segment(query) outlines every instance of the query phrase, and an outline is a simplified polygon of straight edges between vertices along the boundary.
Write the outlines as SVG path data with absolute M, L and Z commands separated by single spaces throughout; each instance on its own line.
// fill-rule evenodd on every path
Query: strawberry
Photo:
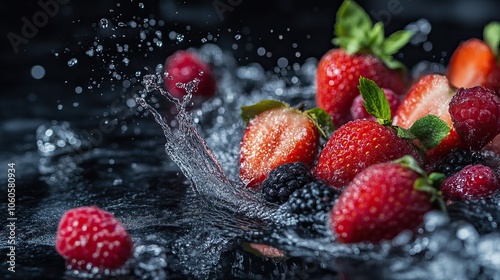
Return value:
M 460 88 L 452 99 L 449 106 L 449 111 L 454 127 L 464 143 L 470 148 L 474 150 L 480 150 L 497 135 L 500 134 L 500 96 L 497 96 L 493 90 L 481 86 L 477 86 L 472 88 Z
M 446 123 L 451 129 L 449 133 L 441 142 L 437 147 L 427 150 L 426 154 L 430 162 L 453 150 L 451 149 L 462 147 L 463 145 L 454 127 L 448 110 L 450 101 L 455 93 L 455 91 L 450 85 L 446 77 L 441 75 L 432 74 L 421 77 L 411 88 L 402 101 L 398 109 L 394 118 L 394 124 L 403 128 L 409 128 L 419 119 L 428 115 L 433 115 L 438 117 Z
M 60 255 L 67 259 L 68 267 L 79 270 L 94 271 L 95 267 L 99 271 L 116 269 L 124 265 L 131 255 L 133 243 L 128 233 L 123 225 L 111 214 L 95 206 L 88 207 L 86 206 L 69 210 L 64 214 L 59 223 L 56 241 L 56 249 Z
M 450 198 L 463 199 L 473 199 L 486 198 L 500 190 L 500 182 L 493 170 L 490 167 L 479 164 L 474 165 L 468 165 L 455 174 L 445 180 L 442 185 L 442 190 L 443 196 Z
M 414 158 L 407 156 L 399 160 L 370 166 L 357 175 L 340 196 L 330 213 L 331 228 L 335 234 L 339 242 L 345 243 L 368 242 L 378 242 L 384 239 L 391 239 L 404 230 L 412 230 L 422 223 L 424 214 L 433 209 L 433 202 L 439 199 L 436 188 L 443 179 L 442 175 L 434 173 L 428 176 L 419 166 Z
M 337 12 L 335 28 L 335 37 L 332 42 L 340 48 L 330 50 L 321 58 L 318 64 L 316 82 L 317 87 L 316 98 L 317 105 L 331 115 L 335 125 L 339 126 L 352 119 L 350 112 L 351 105 L 355 97 L 359 95 L 359 91 L 357 87 L 359 77 L 362 76 L 373 80 L 378 86 L 392 90 L 398 94 L 404 94 L 406 87 L 406 79 L 403 70 L 404 66 L 397 61 L 393 60 L 392 55 L 408 42 L 412 35 L 411 31 L 399 31 L 384 39 L 383 23 L 379 22 L 374 25 L 364 10 L 351 0 L 345 0 Z
M 195 53 L 188 51 L 177 51 L 167 58 L 164 69 L 166 74 L 164 81 L 165 87 L 174 97 L 181 98 L 187 93 L 185 89 L 190 89 L 194 97 L 209 98 L 215 95 L 216 89 L 216 82 L 209 65 L 200 59 Z
M 320 134 L 326 137 L 323 127 L 328 131 L 333 125 L 328 115 L 320 109 L 313 109 L 303 112 L 298 109 L 290 107 L 286 104 L 278 101 L 266 100 L 251 106 L 242 107 L 242 117 L 248 124 L 244 132 L 240 146 L 240 178 L 245 185 L 256 190 L 272 170 L 285 163 L 300 162 L 311 168 L 318 150 Z
M 365 107 L 370 114 L 377 118 L 378 122 L 365 119 L 351 121 L 343 125 L 334 132 L 320 153 L 314 173 L 317 178 L 326 182 L 333 187 L 340 188 L 344 187 L 361 171 L 371 165 L 397 159 L 405 155 L 410 155 L 418 159 L 419 163 L 424 162 L 420 150 L 414 146 L 412 139 L 416 137 L 422 140 L 426 146 L 435 146 L 447 131 L 447 126 L 434 118 L 430 117 L 424 118 L 408 130 L 391 126 L 391 110 L 384 93 L 374 82 L 364 78 L 360 78 L 360 91 L 366 101 Z
M 492 89 L 496 91 L 500 91 L 500 59 L 497 57 L 500 40 L 500 23 L 494 22 L 486 26 L 484 30 L 484 37 L 485 41 L 475 38 L 470 39 L 459 45 L 452 55 L 446 74 L 451 84 L 457 87 L 461 87 L 468 88 L 476 86 L 484 86 Z

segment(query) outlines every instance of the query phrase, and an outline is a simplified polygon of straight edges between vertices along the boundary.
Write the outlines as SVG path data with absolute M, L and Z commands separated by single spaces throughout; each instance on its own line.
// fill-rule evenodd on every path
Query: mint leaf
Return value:
M 413 139 L 417 137 L 409 130 L 403 128 L 398 126 L 394 126 L 395 130 L 396 128 L 397 135 L 399 138 L 408 139 Z
M 283 102 L 274 100 L 263 100 L 253 105 L 247 106 L 242 106 L 241 109 L 241 116 L 244 121 L 248 124 L 249 121 L 256 116 L 261 113 L 270 109 L 279 108 L 287 108 L 290 106 L 289 105 Z
M 427 149 L 431 149 L 435 147 L 440 144 L 441 140 L 449 134 L 450 128 L 447 123 L 442 120 L 438 117 L 433 115 L 428 115 L 421 118 L 416 121 L 409 130 L 413 134 L 419 139 L 423 146 Z
M 407 44 L 413 35 L 413 32 L 408 30 L 401 30 L 392 34 L 387 38 L 386 38 L 381 47 L 382 47 L 383 53 L 386 55 L 392 55 L 399 51 L 403 46 Z
M 376 83 L 369 79 L 360 76 L 358 88 L 362 96 L 365 101 L 363 104 L 366 109 L 368 113 L 375 117 L 380 124 L 385 125 L 391 125 L 392 122 L 391 117 L 391 112 L 389 103 L 382 89 L 378 87 Z
M 315 125 L 317 127 L 319 132 L 323 138 L 327 139 L 329 138 L 327 134 L 331 134 L 334 130 L 334 125 L 332 120 L 329 114 L 325 111 L 322 109 L 318 108 L 314 108 L 308 110 L 304 112 Z
M 492 22 L 485 26 L 483 33 L 483 36 L 484 40 L 492 50 L 497 57 L 498 55 L 500 43 L 500 22 Z

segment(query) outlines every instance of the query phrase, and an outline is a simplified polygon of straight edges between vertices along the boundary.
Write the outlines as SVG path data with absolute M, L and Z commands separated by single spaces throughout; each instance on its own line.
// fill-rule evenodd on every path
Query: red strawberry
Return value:
M 411 140 L 398 137 L 396 130 L 391 127 L 385 126 L 371 120 L 364 119 L 351 121 L 337 129 L 325 145 L 319 157 L 314 173 L 317 178 L 325 181 L 330 185 L 339 188 L 345 187 L 359 172 L 371 165 L 396 159 L 406 155 L 411 155 L 422 162 L 421 156 L 419 152 L 413 145 Z
M 454 127 L 464 143 L 472 149 L 477 150 L 481 149 L 497 135 L 500 134 L 500 97 L 496 95 L 494 91 L 481 86 L 470 88 L 460 88 L 452 99 L 449 106 L 449 110 Z
M 95 206 L 89 207 L 81 207 L 72 209 L 66 212 L 62 218 L 59 224 L 56 241 L 56 248 L 59 254 L 67 259 L 68 266 L 73 269 L 90 271 L 96 268 L 100 271 L 107 269 L 112 270 L 120 267 L 131 257 L 133 243 L 128 233 L 120 222 L 111 214 Z
M 361 77 L 359 90 L 366 101 L 364 105 L 367 111 L 375 117 L 377 121 L 362 119 L 352 121 L 343 125 L 335 131 L 324 147 L 318 159 L 314 172 L 315 176 L 334 187 L 341 188 L 345 186 L 361 171 L 371 165 L 389 161 L 408 155 L 418 159 L 422 163 L 422 157 L 420 149 L 415 146 L 412 139 L 417 137 L 425 147 L 437 145 L 445 133 L 449 130 L 443 122 L 429 117 L 423 118 L 407 130 L 391 126 L 391 112 L 389 104 L 383 91 L 372 81 Z
M 413 230 L 422 222 L 424 214 L 433 208 L 431 201 L 436 198 L 437 191 L 433 186 L 439 184 L 442 177 L 436 177 L 438 182 L 433 183 L 412 157 L 406 157 L 396 162 L 383 163 L 370 166 L 357 175 L 340 196 L 333 208 L 330 215 L 331 227 L 336 236 L 338 241 L 345 243 L 366 242 L 377 242 L 384 239 L 391 239 L 404 230 Z
M 361 119 L 365 118 L 373 120 L 376 120 L 376 118 L 368 113 L 363 105 L 365 101 L 360 93 L 354 100 L 351 107 L 351 115 L 353 119 Z M 385 95 L 389 103 L 391 111 L 391 117 L 394 117 L 399 106 L 401 102 L 398 95 L 395 94 L 393 90 L 387 89 L 383 89 Z
M 403 94 L 407 86 L 402 64 L 392 59 L 392 55 L 408 42 L 412 33 L 408 31 L 399 31 L 384 39 L 383 23 L 373 24 L 364 10 L 351 0 L 346 0 L 338 10 L 335 28 L 336 37 L 332 42 L 342 48 L 329 50 L 319 61 L 316 80 L 317 84 L 316 100 L 318 106 L 330 114 L 335 125 L 339 126 L 352 119 L 350 115 L 350 108 L 355 97 L 360 94 L 357 88 L 359 76 L 362 76 L 372 80 L 380 87 L 391 89 L 398 94 Z
M 186 87 L 189 87 L 189 83 L 195 81 L 195 78 L 198 82 L 197 85 L 192 90 L 193 96 L 208 98 L 215 95 L 216 87 L 216 83 L 209 65 L 204 62 L 194 53 L 187 51 L 177 51 L 167 58 L 164 69 L 167 74 L 165 78 L 165 87 L 172 95 L 178 98 L 182 98 L 186 93 Z
M 458 46 L 451 57 L 446 74 L 451 84 L 457 87 L 461 87 L 468 88 L 476 86 L 484 86 L 492 89 L 496 91 L 500 90 L 500 63 L 497 57 L 498 53 L 498 45 L 500 41 L 500 23 L 493 23 L 486 26 L 484 32 L 484 41 L 474 38 L 468 40 Z
M 442 187 L 443 196 L 451 198 L 466 199 L 472 199 L 485 198 L 493 194 L 500 189 L 500 182 L 493 170 L 489 167 L 478 164 L 476 165 L 471 165 L 465 166 L 462 170 L 448 178 L 443 182 Z
M 433 74 L 421 77 L 412 87 L 402 101 L 394 118 L 394 125 L 409 129 L 418 119 L 428 115 L 433 115 L 438 117 L 445 122 L 451 129 L 448 136 L 445 137 L 437 147 L 426 151 L 426 155 L 432 160 L 446 154 L 454 148 L 463 147 L 460 138 L 453 126 L 449 112 L 448 113 L 449 104 L 455 92 L 450 86 L 446 77 L 441 75 Z
M 320 109 L 303 112 L 278 101 L 269 100 L 260 102 L 255 105 L 242 108 L 242 115 L 248 123 L 241 142 L 240 151 L 240 178 L 248 187 L 259 188 L 261 184 L 268 175 L 270 171 L 283 164 L 294 162 L 301 162 L 311 167 L 318 151 L 320 132 L 319 123 L 324 123 L 324 117 L 328 118 L 327 114 Z

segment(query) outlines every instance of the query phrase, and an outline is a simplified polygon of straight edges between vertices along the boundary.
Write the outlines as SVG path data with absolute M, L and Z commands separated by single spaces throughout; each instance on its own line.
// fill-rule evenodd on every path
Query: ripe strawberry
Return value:
M 490 196 L 500 189 L 500 182 L 493 170 L 489 167 L 479 164 L 475 165 L 468 165 L 458 172 L 445 180 L 442 185 L 442 192 L 445 197 L 461 199 L 472 199 L 485 198 Z
M 498 57 L 498 50 L 500 39 L 500 23 L 496 22 L 486 26 L 484 32 L 484 41 L 474 38 L 468 40 L 459 45 L 452 55 L 448 66 L 446 75 L 449 79 L 450 83 L 457 87 L 461 87 L 468 88 L 476 86 L 484 86 L 492 89 L 496 91 L 500 90 L 500 61 Z
M 355 97 L 359 95 L 359 91 L 357 87 L 359 77 L 362 76 L 372 80 L 380 87 L 391 89 L 398 94 L 403 94 L 407 86 L 402 64 L 392 59 L 392 55 L 408 42 L 412 34 L 410 31 L 399 31 L 384 39 L 383 24 L 379 22 L 374 25 L 364 10 L 351 0 L 346 0 L 339 9 L 336 20 L 335 29 L 336 38 L 332 42 L 342 48 L 330 50 L 320 59 L 317 70 L 316 85 L 317 83 L 316 101 L 318 106 L 330 114 L 335 125 L 339 126 L 352 119 L 350 112 L 351 105 Z
M 368 113 L 365 108 L 363 104 L 365 101 L 360 93 L 354 100 L 351 107 L 351 115 L 353 119 L 361 119 L 365 118 L 373 120 L 376 120 L 376 118 Z M 387 89 L 383 89 L 385 95 L 389 103 L 391 111 L 391 117 L 394 117 L 399 106 L 401 102 L 398 95 L 395 94 L 393 90 Z
M 437 198 L 435 186 L 441 182 L 442 176 L 433 175 L 428 177 L 412 157 L 405 157 L 398 161 L 378 164 L 370 166 L 357 175 L 340 196 L 337 203 L 333 208 L 330 214 L 331 228 L 337 237 L 338 241 L 345 243 L 368 242 L 377 242 L 384 239 L 391 239 L 405 229 L 413 230 L 422 222 L 424 214 L 433 208 L 432 201 Z
M 251 106 L 242 107 L 242 116 L 248 122 L 240 146 L 240 177 L 243 183 L 251 188 L 260 188 L 260 185 L 268 175 L 270 171 L 283 164 L 294 162 L 301 162 L 310 167 L 315 159 L 318 149 L 320 133 L 324 135 L 321 125 L 327 128 L 332 126 L 331 121 L 326 113 L 319 109 L 313 109 L 303 112 L 278 101 L 266 100 Z
M 481 149 L 497 135 L 500 134 L 500 97 L 496 95 L 494 91 L 481 86 L 470 88 L 460 88 L 452 99 L 449 106 L 449 112 L 454 126 L 458 134 L 466 145 L 472 149 L 477 150 Z
M 186 90 L 193 81 L 198 81 L 197 85 L 191 89 L 193 96 L 205 98 L 209 98 L 215 95 L 216 87 L 216 82 L 209 65 L 204 62 L 194 53 L 187 51 L 177 51 L 167 58 L 164 69 L 167 74 L 164 80 L 166 89 L 175 97 L 182 98 L 187 93 Z
M 366 101 L 365 109 L 376 118 L 378 122 L 364 119 L 356 120 L 346 123 L 336 130 L 325 145 L 318 159 L 314 172 L 316 177 L 334 187 L 341 188 L 345 186 L 361 171 L 371 165 L 396 159 L 406 155 L 410 155 L 418 159 L 419 163 L 423 162 L 421 152 L 413 143 L 413 138 L 417 137 L 426 146 L 434 146 L 438 144 L 443 134 L 447 132 L 449 128 L 436 125 L 441 121 L 428 117 L 418 121 L 408 130 L 391 126 L 392 121 L 390 107 L 384 93 L 374 82 L 364 78 L 360 78 L 360 92 Z
M 100 272 L 106 269 L 112 270 L 120 267 L 131 257 L 133 243 L 128 233 L 120 222 L 111 214 L 95 206 L 75 208 L 67 211 L 61 219 L 58 228 L 56 243 L 56 249 L 60 255 L 67 259 L 67 265 L 73 269 L 89 271 L 96 267 Z
M 433 115 L 438 117 L 445 122 L 451 129 L 449 133 L 441 142 L 437 147 L 426 151 L 427 157 L 432 161 L 451 151 L 452 149 L 461 147 L 463 146 L 457 133 L 453 126 L 449 112 L 448 113 L 449 104 L 455 92 L 450 86 L 446 77 L 441 75 L 433 74 L 421 77 L 412 87 L 402 101 L 394 118 L 394 124 L 403 128 L 409 128 L 419 119 L 428 115 Z

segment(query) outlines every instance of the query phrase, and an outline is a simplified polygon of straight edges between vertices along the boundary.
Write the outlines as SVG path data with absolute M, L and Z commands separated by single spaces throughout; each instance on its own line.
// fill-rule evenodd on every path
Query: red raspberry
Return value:
M 449 111 L 454 127 L 464 143 L 472 149 L 477 150 L 481 149 L 497 135 L 500 133 L 500 97 L 496 95 L 494 91 L 485 87 L 478 86 L 470 88 L 460 88 L 450 102 Z
M 351 106 L 351 115 L 353 119 L 361 119 L 365 118 L 373 120 L 376 120 L 376 118 L 367 112 L 363 104 L 364 100 L 360 93 L 354 100 Z M 398 95 L 390 89 L 384 89 L 383 90 L 386 97 L 389 103 L 391 111 L 391 117 L 394 117 L 399 106 L 401 102 Z
M 165 87 L 172 95 L 178 98 L 182 98 L 186 93 L 186 89 L 182 86 L 197 79 L 199 80 L 197 87 L 193 89 L 192 95 L 208 98 L 214 96 L 216 89 L 216 83 L 210 67 L 207 63 L 203 62 L 198 56 L 191 52 L 187 51 L 177 51 L 167 58 L 165 65 L 165 72 L 168 74 L 165 78 Z
M 62 218 L 59 224 L 56 241 L 56 248 L 59 254 L 66 258 L 68 266 L 74 269 L 85 271 L 91 271 L 94 267 L 101 271 L 107 269 L 112 270 L 121 267 L 131 256 L 133 244 L 129 235 L 122 224 L 111 214 L 95 206 L 86 206 L 72 209 L 66 212 Z
M 463 199 L 476 199 L 488 197 L 500 189 L 500 183 L 494 171 L 489 167 L 478 164 L 476 165 L 471 165 L 465 166 L 462 170 L 448 178 L 444 181 L 441 187 L 444 197 Z

